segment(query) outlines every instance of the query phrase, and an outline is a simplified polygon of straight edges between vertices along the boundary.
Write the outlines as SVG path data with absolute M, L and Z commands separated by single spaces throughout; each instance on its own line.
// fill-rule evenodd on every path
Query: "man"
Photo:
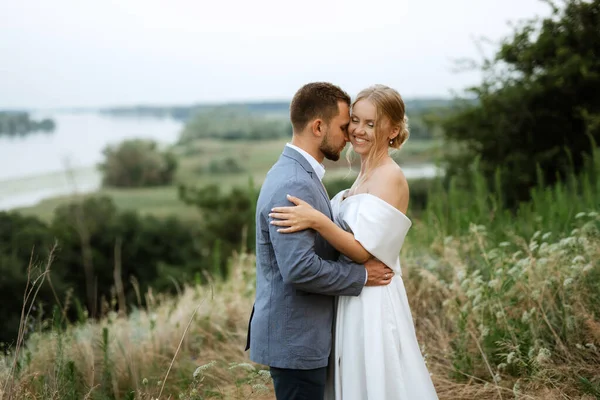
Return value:
M 321 82 L 304 85 L 294 96 L 290 108 L 293 136 L 291 144 L 287 144 L 280 158 L 267 174 L 258 198 L 256 214 L 256 297 L 248 331 L 248 345 L 251 361 L 269 366 L 278 400 L 318 400 L 324 397 L 328 360 L 331 350 L 335 295 L 358 296 L 365 285 L 387 285 L 394 272 L 379 261 L 370 260 L 364 265 L 341 261 L 338 252 L 313 230 L 305 230 L 290 234 L 277 233 L 277 227 L 271 224 L 268 215 L 274 206 L 293 205 L 285 198 L 288 194 L 301 198 L 331 218 L 330 202 L 321 180 L 325 171 L 322 162 L 324 158 L 337 161 L 347 141 L 346 131 L 350 120 L 350 97 L 337 86 Z

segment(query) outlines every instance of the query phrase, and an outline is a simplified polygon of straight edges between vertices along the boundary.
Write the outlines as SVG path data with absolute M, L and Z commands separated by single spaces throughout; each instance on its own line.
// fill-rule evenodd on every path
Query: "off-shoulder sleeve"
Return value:
M 363 195 L 358 198 L 351 197 L 345 200 L 345 209 L 343 213 L 343 221 L 352 232 L 357 240 L 368 252 L 388 266 L 393 269 L 397 262 L 406 235 L 412 224 L 409 218 L 388 203 L 373 195 Z

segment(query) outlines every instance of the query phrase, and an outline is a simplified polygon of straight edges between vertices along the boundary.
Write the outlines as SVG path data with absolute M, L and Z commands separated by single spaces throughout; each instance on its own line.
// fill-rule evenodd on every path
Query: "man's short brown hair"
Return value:
M 346 103 L 350 106 L 350 97 L 347 93 L 337 86 L 327 82 L 315 82 L 304 85 L 297 91 L 292 100 L 290 107 L 290 117 L 293 128 L 295 132 L 299 132 L 303 130 L 310 121 L 319 118 L 327 124 L 339 113 L 338 101 L 342 101 Z

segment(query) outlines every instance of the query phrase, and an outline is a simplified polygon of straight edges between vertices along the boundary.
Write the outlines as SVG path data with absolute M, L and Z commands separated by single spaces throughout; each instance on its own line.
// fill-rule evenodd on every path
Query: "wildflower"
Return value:
M 516 353 L 513 351 L 514 352 L 510 352 L 507 357 L 507 364 L 512 364 L 516 357 Z
M 500 285 L 500 281 L 497 279 L 493 279 L 488 282 L 488 287 L 495 289 L 498 289 Z
M 548 263 L 548 259 L 544 257 L 541 258 L 537 260 L 537 264 L 540 266 L 544 266 Z
M 596 351 L 597 351 L 597 347 L 592 343 L 587 343 L 586 346 L 587 347 L 591 350 Z
M 498 244 L 500 245 L 498 246 L 502 247 L 506 247 L 510 246 L 510 242 L 505 241 Z
M 201 366 L 197 367 L 193 374 L 193 378 L 195 379 L 200 375 L 206 370 L 210 368 L 216 364 L 216 360 L 215 362 L 214 360 L 210 362 Z
M 544 240 L 544 241 L 548 239 L 552 234 L 552 232 L 547 232 L 542 235 L 542 240 Z
M 481 337 L 484 338 L 488 336 L 489 334 L 489 328 L 481 324 L 480 326 L 479 324 L 479 329 L 481 333 Z
M 551 351 L 545 348 L 540 348 L 540 349 L 536 358 L 536 361 L 538 364 L 542 364 L 550 359 L 551 355 Z
M 598 217 L 599 214 L 596 212 L 589 212 L 587 215 L 592 218 Z
M 565 279 L 565 280 L 563 284 L 564 287 L 567 287 L 571 285 L 573 281 L 573 278 L 569 278 Z
M 580 213 L 576 214 L 575 218 L 578 219 L 586 216 L 587 214 L 584 212 L 578 212 Z
M 258 392 L 266 393 L 269 392 L 269 388 L 266 385 L 262 384 L 253 384 L 252 387 L 253 391 Z
M 148 384 L 148 380 L 149 379 L 145 378 L 142 380 L 142 384 L 145 386 L 149 385 Z
M 238 364 L 234 363 L 228 368 L 231 370 L 237 368 L 242 368 L 251 371 L 255 371 L 255 367 L 248 363 L 240 363 Z
M 258 373 L 261 377 L 266 378 L 264 377 L 270 378 L 270 372 L 267 370 L 259 370 Z
M 579 255 L 575 256 L 572 261 L 573 264 L 577 264 L 585 262 L 585 258 L 583 256 Z
M 593 264 L 589 263 L 585 265 L 582 270 L 583 272 L 587 272 L 592 269 L 592 265 Z

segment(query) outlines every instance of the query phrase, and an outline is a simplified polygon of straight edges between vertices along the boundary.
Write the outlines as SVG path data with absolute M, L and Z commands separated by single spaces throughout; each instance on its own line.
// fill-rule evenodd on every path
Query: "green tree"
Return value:
M 203 254 L 212 256 L 213 260 L 218 260 L 218 265 L 213 265 L 213 273 L 219 273 L 223 278 L 227 276 L 227 263 L 230 256 L 234 251 L 238 251 L 243 247 L 251 251 L 255 250 L 255 234 L 254 230 L 255 208 L 257 193 L 251 181 L 248 189 L 234 187 L 230 193 L 222 193 L 218 185 L 210 185 L 200 188 L 180 186 L 179 191 L 180 197 L 185 203 L 196 206 L 202 214 L 201 228 L 206 236 L 203 242 Z
M 135 139 L 125 141 L 117 146 L 107 146 L 104 150 L 105 161 L 98 166 L 103 173 L 103 185 L 111 187 L 141 187 L 165 185 L 172 183 L 177 166 L 177 161 L 175 155 L 169 151 L 160 151 L 155 141 Z
M 494 57 L 483 61 L 484 80 L 479 86 L 468 89 L 469 95 L 475 95 L 477 102 L 465 101 L 443 124 L 446 137 L 458 144 L 456 152 L 449 156 L 448 176 L 468 180 L 468 169 L 475 158 L 479 158 L 479 166 L 489 184 L 493 184 L 496 171 L 501 170 L 502 192 L 508 205 L 514 206 L 517 202 L 528 198 L 530 189 L 541 181 L 549 185 L 571 171 L 579 171 L 592 147 L 600 138 L 600 1 L 565 0 L 561 7 L 548 1 L 553 13 L 545 19 L 528 21 L 517 28 L 512 36 L 505 39 Z

